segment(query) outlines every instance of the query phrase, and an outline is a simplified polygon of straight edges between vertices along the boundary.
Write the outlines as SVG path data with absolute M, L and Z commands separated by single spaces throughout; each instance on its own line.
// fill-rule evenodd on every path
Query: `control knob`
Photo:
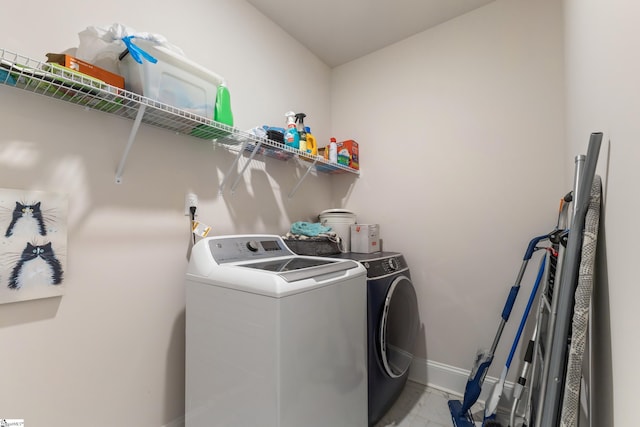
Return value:
M 392 271 L 396 271 L 398 268 L 398 264 L 395 258 L 389 258 L 388 261 L 388 266 L 391 272 Z
M 259 248 L 259 244 L 257 241 L 253 240 L 252 241 L 248 241 L 246 244 L 247 249 L 248 249 L 253 252 L 257 252 Z

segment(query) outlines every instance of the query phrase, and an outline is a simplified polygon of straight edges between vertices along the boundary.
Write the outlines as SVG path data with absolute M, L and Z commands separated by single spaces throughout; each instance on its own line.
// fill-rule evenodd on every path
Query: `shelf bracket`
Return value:
M 223 194 L 224 187 L 228 178 L 231 176 L 233 170 L 237 165 L 241 156 L 245 150 L 247 145 L 249 141 L 247 138 L 242 144 L 240 149 L 234 160 L 230 166 L 222 181 L 219 186 L 218 194 L 221 195 Z
M 288 195 L 289 199 L 293 198 L 295 194 L 300 186 L 302 182 L 307 176 L 310 172 L 315 166 L 318 160 L 318 157 L 315 157 L 314 161 L 310 164 L 306 171 L 301 177 L 298 181 L 297 183 Z
M 260 139 L 249 157 L 238 174 L 235 181 L 234 182 L 231 187 L 231 193 L 233 194 L 238 184 L 244 173 L 255 156 L 259 150 L 261 146 L 263 141 L 261 140 Z
M 143 117 L 146 109 L 146 104 L 141 104 L 139 108 L 130 133 L 129 138 L 122 157 L 116 172 L 115 182 L 119 184 L 122 183 L 122 177 L 127 157 L 135 139 Z

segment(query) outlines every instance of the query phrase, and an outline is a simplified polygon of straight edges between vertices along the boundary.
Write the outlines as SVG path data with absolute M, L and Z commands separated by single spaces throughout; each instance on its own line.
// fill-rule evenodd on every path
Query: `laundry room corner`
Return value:
M 411 269 L 419 302 L 423 336 L 415 360 L 470 370 L 476 349 L 492 339 L 492 331 L 484 327 L 498 323 L 503 294 L 514 278 L 530 234 L 544 233 L 556 215 L 555 201 L 564 188 L 563 62 L 561 5 L 551 0 L 529 4 L 497 0 L 481 8 L 332 70 L 332 124 L 336 134 L 349 129 L 368 143 L 361 148 L 361 160 L 368 165 L 350 192 L 348 183 L 334 182 L 346 208 L 358 213 L 358 221 L 379 224 L 384 249 L 404 252 Z M 450 375 L 458 391 L 464 389 L 464 376 Z M 420 366 L 418 372 L 431 372 L 428 366 Z M 499 377 L 497 368 L 488 375 Z M 496 358 L 506 357 L 506 348 Z

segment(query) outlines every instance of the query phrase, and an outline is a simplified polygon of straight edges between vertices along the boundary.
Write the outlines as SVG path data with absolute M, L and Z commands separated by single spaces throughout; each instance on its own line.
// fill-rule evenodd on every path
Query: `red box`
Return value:
M 353 169 L 359 170 L 359 152 L 358 143 L 353 140 L 347 140 L 345 141 L 337 142 L 338 163 L 349 167 Z
M 123 89 L 125 88 L 123 77 L 89 63 L 66 54 L 59 54 L 47 53 L 47 62 L 58 64 L 102 81 L 110 85 Z

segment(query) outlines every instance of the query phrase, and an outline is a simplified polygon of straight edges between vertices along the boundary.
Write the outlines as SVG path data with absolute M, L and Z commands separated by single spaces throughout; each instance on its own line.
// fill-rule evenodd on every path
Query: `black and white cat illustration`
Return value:
M 12 289 L 19 289 L 25 285 L 58 285 L 62 283 L 63 277 L 63 270 L 60 262 L 54 253 L 51 242 L 41 245 L 36 245 L 31 243 L 27 243 L 9 278 L 8 287 Z
M 5 233 L 5 237 L 10 237 L 16 234 L 31 235 L 40 234 L 38 235 L 44 236 L 47 234 L 40 202 L 29 204 L 24 204 L 16 201 L 16 205 L 12 213 L 12 219 Z

